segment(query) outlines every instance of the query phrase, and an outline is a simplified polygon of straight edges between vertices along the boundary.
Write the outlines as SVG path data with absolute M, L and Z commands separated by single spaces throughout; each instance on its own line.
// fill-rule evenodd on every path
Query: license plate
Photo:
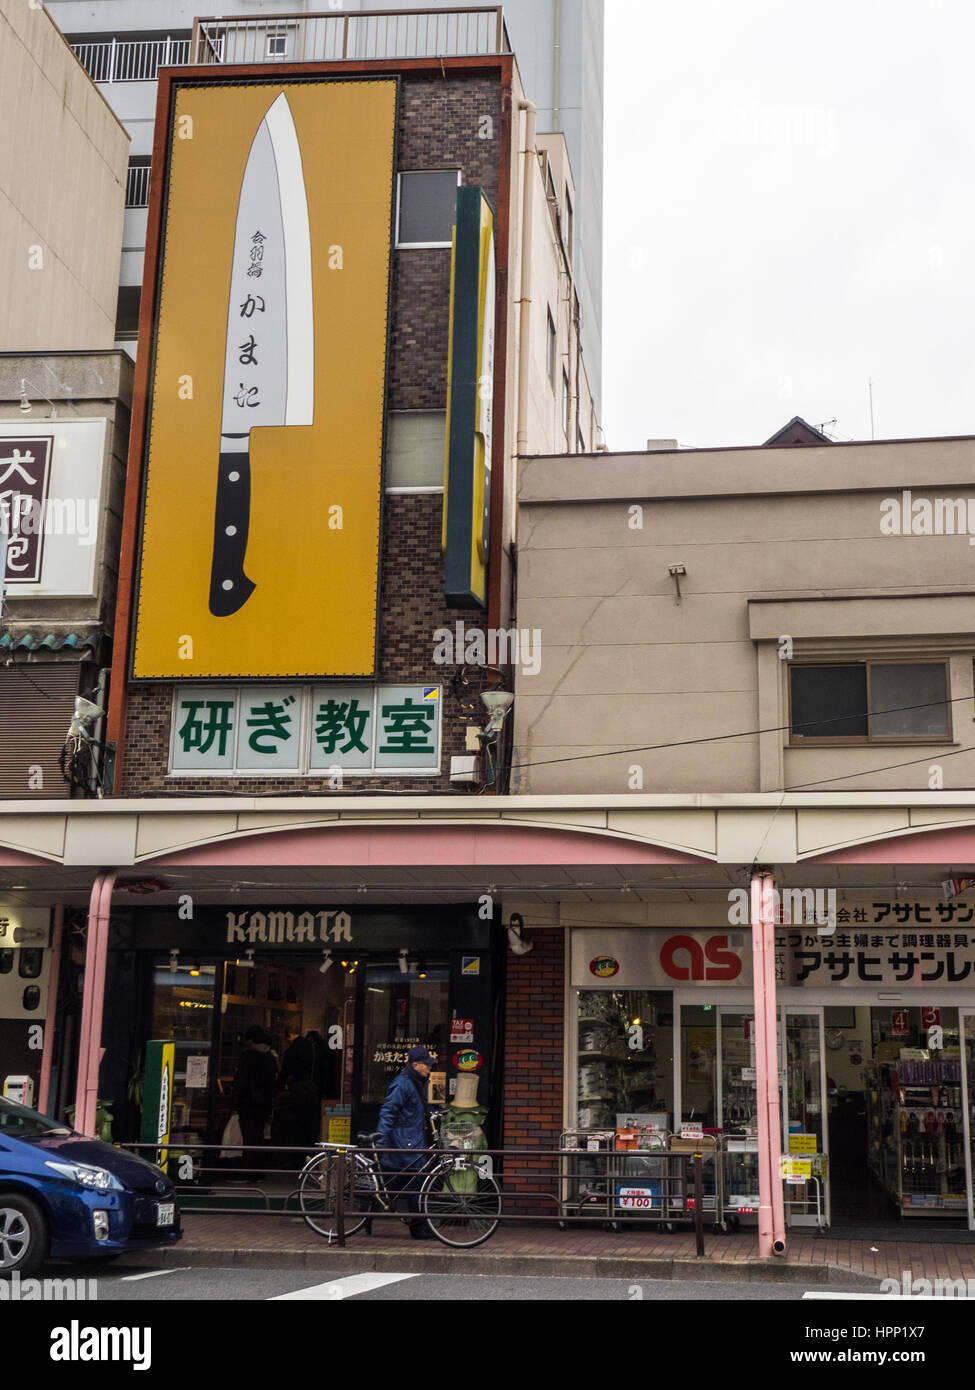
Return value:
M 157 1205 L 157 1216 L 156 1223 L 158 1227 L 170 1226 L 174 1224 L 175 1216 L 175 1203 Z

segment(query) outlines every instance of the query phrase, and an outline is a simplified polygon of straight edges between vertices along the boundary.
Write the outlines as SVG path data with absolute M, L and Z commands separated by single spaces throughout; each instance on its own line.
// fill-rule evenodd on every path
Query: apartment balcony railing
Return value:
M 109 84 L 120 82 L 155 81 L 160 67 L 190 63 L 192 40 L 188 38 L 179 39 L 167 38 L 160 40 L 81 42 L 72 45 L 75 54 L 95 82 Z
M 489 55 L 511 52 L 501 6 L 456 9 L 272 15 L 197 19 L 194 25 L 192 61 L 196 64 L 278 62 L 321 62 L 353 60 Z
M 129 166 L 127 176 L 125 208 L 147 208 L 149 203 L 150 166 Z
M 192 38 L 79 42 L 72 44 L 75 54 L 95 82 L 107 84 L 156 80 L 160 67 L 193 64 L 277 62 L 319 62 L 376 59 L 489 55 L 511 52 L 501 6 L 437 10 L 363 11 L 350 13 L 290 14 L 200 19 L 195 21 Z

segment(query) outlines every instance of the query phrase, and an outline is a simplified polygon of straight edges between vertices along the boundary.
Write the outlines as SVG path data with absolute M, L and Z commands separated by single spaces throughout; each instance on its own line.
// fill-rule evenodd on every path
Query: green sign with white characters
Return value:
M 216 776 L 240 773 L 301 774 L 339 771 L 362 775 L 386 772 L 437 772 L 440 766 L 442 689 L 438 686 L 357 686 L 180 687 L 175 695 L 172 735 L 172 772 L 206 772 Z

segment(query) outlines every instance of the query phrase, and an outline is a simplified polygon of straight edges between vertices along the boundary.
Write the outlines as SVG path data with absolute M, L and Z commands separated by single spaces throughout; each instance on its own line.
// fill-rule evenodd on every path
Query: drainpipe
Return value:
M 768 870 L 756 868 L 751 877 L 751 907 L 755 1025 L 756 1085 L 758 1116 L 759 1174 L 759 1253 L 762 1258 L 785 1253 L 784 1205 L 778 1159 L 781 1151 L 781 1128 L 775 976 L 773 879 Z
M 89 781 L 89 792 L 92 797 L 102 797 L 104 793 L 104 785 L 107 762 L 106 750 L 104 746 L 105 728 L 105 714 L 98 717 L 92 732 L 92 739 L 95 744 L 103 746 L 95 754 L 98 763 L 93 766 L 92 775 Z M 104 710 L 108 679 L 111 673 L 111 667 L 103 667 L 99 670 L 93 703 Z
M 532 283 L 531 263 L 533 244 L 533 162 L 537 160 L 536 141 L 537 110 L 533 102 L 521 101 L 518 108 L 525 113 L 525 137 L 522 198 L 521 203 L 522 229 L 519 303 L 520 307 L 517 427 L 515 459 L 528 452 L 528 431 L 531 305 Z M 517 486 L 517 461 L 512 475 Z
M 64 916 L 64 904 L 57 904 L 54 909 L 53 934 L 49 967 L 47 1007 L 44 1032 L 40 1080 L 37 1109 L 42 1115 L 47 1113 L 53 1057 L 53 1045 L 56 1022 Z
M 111 898 L 117 871 L 103 871 L 96 876 L 91 893 L 89 908 L 76 1096 L 75 1127 L 82 1134 L 95 1134 L 99 1074 L 102 1051 L 101 1042 Z

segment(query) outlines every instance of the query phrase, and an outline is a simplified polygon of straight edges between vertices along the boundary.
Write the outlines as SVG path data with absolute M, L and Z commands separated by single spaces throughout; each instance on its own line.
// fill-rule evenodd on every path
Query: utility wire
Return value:
M 844 723 L 861 716 L 856 713 L 797 724 L 789 724 L 738 732 L 609 751 L 541 760 L 513 765 L 512 771 L 520 771 L 533 767 L 610 757 L 628 756 L 632 754 L 727 741 L 742 738 L 753 738 L 766 734 L 800 730 L 804 728 L 819 727 L 827 724 Z M 912 710 L 938 708 L 956 703 L 973 701 L 970 694 L 942 701 L 935 701 L 869 712 L 869 718 Z M 883 745 L 866 744 L 850 746 L 876 747 Z M 975 749 L 964 749 L 957 752 L 969 752 Z M 880 768 L 871 771 L 882 771 L 888 769 Z M 898 764 L 894 767 L 908 764 Z

